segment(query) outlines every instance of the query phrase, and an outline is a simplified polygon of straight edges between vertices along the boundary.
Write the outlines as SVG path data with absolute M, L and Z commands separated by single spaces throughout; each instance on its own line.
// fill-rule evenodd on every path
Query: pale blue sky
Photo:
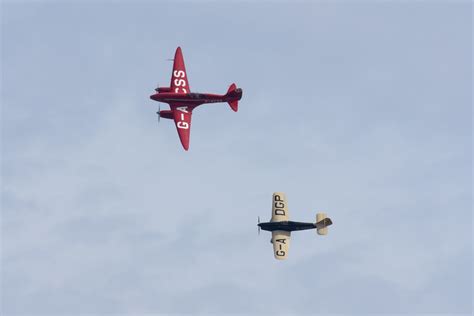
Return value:
M 470 2 L 322 2 L 306 3 L 196 2 L 166 3 L 112 1 L 111 2 L 2 2 L 2 114 L 1 311 L 3 315 L 156 314 L 275 314 L 472 313 L 472 103 L 472 43 L 471 8 Z M 148 99 L 156 85 L 169 84 L 172 57 L 178 44 L 183 50 L 192 91 L 223 93 L 233 81 L 245 91 L 237 114 L 224 104 L 202 106 L 194 111 L 189 153 L 182 149 L 172 121 L 156 122 L 157 103 Z M 256 218 L 268 219 L 271 211 L 270 199 L 273 191 L 287 192 L 292 220 L 314 221 L 316 211 L 325 210 L 335 222 L 324 239 L 311 231 L 293 234 L 288 261 L 274 261 L 268 232 L 257 236 Z

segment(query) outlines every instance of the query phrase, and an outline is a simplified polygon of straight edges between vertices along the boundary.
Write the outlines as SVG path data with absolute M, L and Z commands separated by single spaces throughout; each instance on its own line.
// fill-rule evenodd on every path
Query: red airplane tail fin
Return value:
M 232 99 L 228 101 L 228 103 L 233 111 L 236 112 L 238 111 L 238 101 L 241 99 L 242 95 L 242 89 L 236 87 L 235 83 L 234 83 L 232 84 L 231 84 L 227 92 L 226 96 L 231 98 Z

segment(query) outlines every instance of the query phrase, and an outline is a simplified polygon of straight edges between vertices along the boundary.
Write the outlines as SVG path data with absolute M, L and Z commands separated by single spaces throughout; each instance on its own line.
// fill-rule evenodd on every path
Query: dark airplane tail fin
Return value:
M 226 97 L 231 98 L 228 102 L 228 103 L 233 111 L 236 112 L 238 111 L 238 101 L 241 99 L 242 95 L 242 89 L 236 87 L 235 83 L 231 84 L 226 94 Z

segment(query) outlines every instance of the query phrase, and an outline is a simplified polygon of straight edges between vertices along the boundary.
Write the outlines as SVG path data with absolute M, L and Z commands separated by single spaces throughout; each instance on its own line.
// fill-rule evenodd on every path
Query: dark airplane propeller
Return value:
M 258 228 L 258 235 L 260 235 L 260 230 L 261 230 L 259 225 Z M 260 219 L 258 215 L 258 224 L 260 224 Z

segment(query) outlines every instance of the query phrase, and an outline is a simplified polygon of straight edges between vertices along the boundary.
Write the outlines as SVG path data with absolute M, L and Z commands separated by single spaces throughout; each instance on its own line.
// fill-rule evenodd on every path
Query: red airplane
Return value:
M 149 97 L 153 100 L 169 104 L 171 110 L 160 110 L 156 113 L 161 117 L 174 120 L 183 148 L 188 151 L 189 145 L 192 110 L 198 106 L 205 103 L 227 102 L 233 111 L 237 112 L 238 108 L 238 102 L 242 96 L 242 89 L 237 88 L 235 84 L 231 84 L 226 94 L 221 95 L 202 93 L 191 93 L 188 81 L 182 52 L 180 47 L 177 47 L 175 54 L 170 87 L 159 87 L 155 89 L 156 93 Z

